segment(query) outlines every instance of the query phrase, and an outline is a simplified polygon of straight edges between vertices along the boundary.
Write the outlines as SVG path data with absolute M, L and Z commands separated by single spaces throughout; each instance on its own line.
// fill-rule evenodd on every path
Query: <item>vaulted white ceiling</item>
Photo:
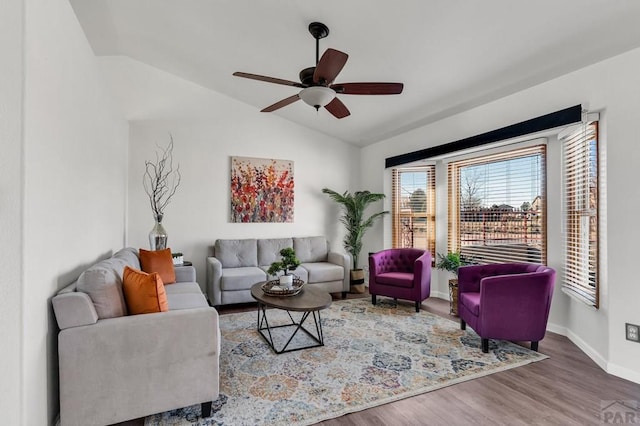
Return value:
M 232 72 L 241 71 L 297 81 L 300 70 L 315 65 L 315 41 L 307 30 L 309 22 L 320 21 L 330 28 L 330 36 L 320 41 L 320 53 L 330 47 L 349 54 L 349 60 L 335 82 L 379 81 L 404 82 L 402 95 L 384 96 L 338 95 L 351 111 L 351 116 L 338 120 L 322 109 L 318 112 L 300 101 L 271 113 L 355 145 L 365 146 L 526 88 L 640 46 L 640 0 L 487 0 L 483 1 L 461 0 L 325 0 L 320 2 L 285 0 L 70 0 L 96 55 L 123 55 L 253 106 L 256 114 L 264 107 L 298 92 L 296 88 L 233 77 Z

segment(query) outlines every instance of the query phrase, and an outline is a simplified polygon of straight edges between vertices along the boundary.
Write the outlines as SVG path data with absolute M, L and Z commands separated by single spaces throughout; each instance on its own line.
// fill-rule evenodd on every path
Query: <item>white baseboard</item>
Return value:
M 430 297 L 433 297 L 449 301 L 449 293 L 447 292 L 432 291 L 430 294 Z
M 546 329 L 549 331 L 563 336 L 567 336 L 567 328 L 553 323 L 548 323 Z
M 608 373 L 609 371 L 607 367 L 608 363 L 601 355 L 578 336 L 570 330 L 567 330 L 566 336 L 581 350 L 588 356 L 601 368 Z
M 640 372 L 631 370 L 627 368 L 612 363 L 608 363 L 606 371 L 610 374 L 614 375 L 621 378 L 640 384 Z

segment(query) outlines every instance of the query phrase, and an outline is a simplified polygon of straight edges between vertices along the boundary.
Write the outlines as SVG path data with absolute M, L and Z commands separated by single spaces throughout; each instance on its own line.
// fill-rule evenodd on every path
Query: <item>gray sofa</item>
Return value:
M 280 260 L 280 249 L 291 246 L 302 263 L 293 273 L 308 284 L 331 293 L 341 293 L 345 297 L 350 285 L 349 281 L 350 259 L 349 255 L 330 251 L 328 242 L 324 236 L 309 237 L 277 238 L 271 239 L 219 239 L 215 242 L 213 257 L 207 257 L 207 290 L 210 302 L 214 306 L 256 301 L 251 297 L 250 289 L 253 284 L 276 277 L 269 277 L 266 272 L 272 262 Z
M 128 316 L 122 289 L 122 275 L 125 264 L 140 270 L 137 249 L 127 248 L 85 270 L 76 281 L 53 296 L 52 303 L 60 331 L 58 339 L 60 399 L 60 425 L 100 425 L 111 424 L 200 403 L 205 417 L 210 411 L 212 401 L 217 399 L 219 391 L 219 370 L 220 336 L 217 311 L 208 304 L 196 280 L 195 269 L 189 266 L 175 268 L 177 282 L 165 286 L 169 308 L 168 312 Z

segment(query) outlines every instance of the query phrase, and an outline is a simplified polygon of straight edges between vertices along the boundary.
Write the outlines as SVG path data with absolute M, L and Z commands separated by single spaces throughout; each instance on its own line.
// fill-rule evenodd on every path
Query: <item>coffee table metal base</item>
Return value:
M 274 326 L 270 326 L 266 314 L 266 304 L 258 303 L 258 325 L 257 330 L 266 342 L 276 354 L 278 354 L 317 347 L 324 346 L 324 338 L 322 330 L 320 311 L 304 311 L 301 318 L 297 323 L 288 311 L 286 311 L 291 321 L 291 324 L 286 324 Z M 272 330 L 278 328 L 295 328 L 293 332 L 283 347 L 279 350 L 275 347 Z M 300 330 L 307 334 L 315 343 L 305 346 L 288 349 L 289 345 Z M 315 335 L 304 326 L 305 321 L 312 315 L 316 333 Z

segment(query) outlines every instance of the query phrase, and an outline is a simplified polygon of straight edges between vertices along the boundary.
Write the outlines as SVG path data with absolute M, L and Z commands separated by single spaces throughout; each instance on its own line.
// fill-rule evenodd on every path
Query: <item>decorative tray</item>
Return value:
M 271 296 L 292 296 L 296 295 L 301 291 L 303 286 L 305 282 L 299 279 L 294 278 L 291 290 L 280 286 L 279 280 L 268 281 L 261 287 L 264 293 Z

